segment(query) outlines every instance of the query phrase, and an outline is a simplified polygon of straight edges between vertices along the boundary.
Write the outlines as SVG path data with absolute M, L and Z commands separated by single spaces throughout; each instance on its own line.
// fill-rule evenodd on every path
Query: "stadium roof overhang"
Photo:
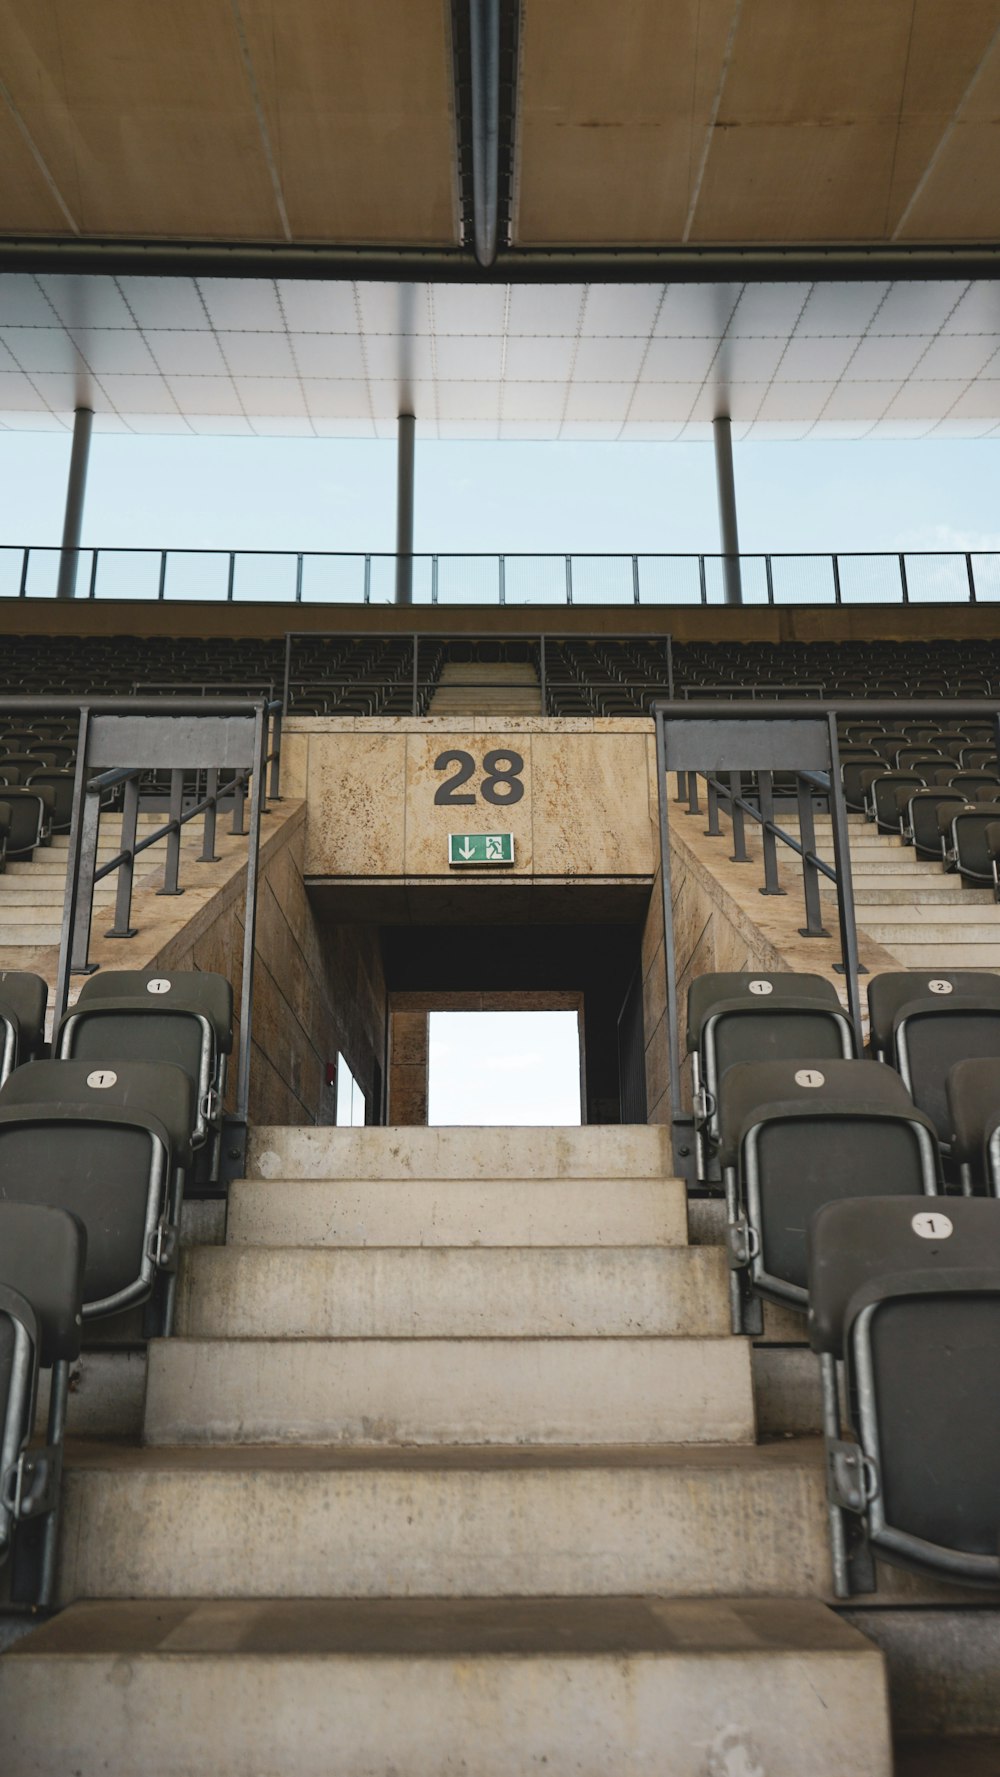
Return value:
M 0 416 L 6 426 L 64 425 L 76 404 L 92 404 L 104 429 L 388 435 L 409 403 L 423 432 L 442 437 L 702 437 L 716 412 L 731 412 L 736 436 L 986 433 L 1000 422 L 1000 309 L 991 280 L 1000 272 L 1000 7 L 995 0 L 843 0 L 835 7 L 794 0 L 175 0 L 164 8 L 119 0 L 8 0 L 0 26 L 0 272 Z

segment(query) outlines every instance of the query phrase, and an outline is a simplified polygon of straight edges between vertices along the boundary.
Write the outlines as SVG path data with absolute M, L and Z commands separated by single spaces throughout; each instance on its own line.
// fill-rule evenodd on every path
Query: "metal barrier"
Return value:
M 245 834 L 244 813 L 247 783 L 251 792 L 244 908 L 244 940 L 240 1005 L 240 1047 L 235 1112 L 227 1116 L 222 1152 L 221 1189 L 244 1168 L 249 1105 L 254 957 L 261 819 L 266 807 L 266 767 L 270 758 L 269 739 L 281 708 L 262 699 L 173 698 L 8 696 L 0 698 L 0 716 L 27 717 L 73 713 L 79 716 L 72 818 L 54 1007 L 56 1027 L 67 1008 L 72 974 L 93 972 L 88 956 L 96 882 L 119 872 L 114 925 L 107 936 L 126 939 L 134 935 L 129 921 L 135 860 L 152 845 L 167 839 L 163 894 L 179 894 L 180 831 L 193 820 L 204 816 L 201 861 L 213 861 L 217 813 L 223 801 L 233 800 L 233 833 Z M 162 826 L 140 840 L 137 835 L 141 780 L 151 772 L 170 772 L 169 813 Z M 102 797 L 121 786 L 123 794 L 121 844 L 118 853 L 99 867 L 97 859 Z M 207 793 L 184 805 L 184 774 L 206 773 Z
M 409 688 L 409 713 L 416 717 L 427 713 L 429 698 L 441 683 L 439 672 L 421 672 L 421 647 L 444 650 L 452 640 L 465 644 L 492 643 L 500 647 L 517 643 L 534 650 L 540 690 L 540 715 L 559 714 L 553 710 L 547 644 L 555 642 L 585 643 L 592 639 L 617 643 L 623 638 L 589 638 L 573 632 L 546 631 L 504 635 L 464 633 L 454 639 L 430 632 L 416 632 L 384 638 L 347 638 L 339 631 L 294 630 L 286 632 L 282 703 L 282 715 L 295 714 L 295 692 L 311 681 L 294 680 L 294 650 L 297 643 L 355 640 L 406 640 L 410 650 Z M 375 702 L 403 684 L 402 674 L 397 671 L 393 676 L 368 674 L 339 682 L 333 673 L 324 681 L 316 681 L 317 691 L 325 684 L 334 687 L 340 682 Z M 659 687 L 671 701 L 674 694 L 673 638 L 670 634 L 654 636 L 629 636 L 623 639 L 633 645 L 651 645 L 663 651 L 664 681 Z M 495 680 L 475 677 L 475 661 L 467 663 L 470 676 L 446 681 L 449 689 L 493 689 Z M 581 679 L 580 683 L 589 689 L 588 681 Z M 619 681 L 627 688 L 626 679 Z
M 354 604 L 395 603 L 396 555 L 380 553 L 94 548 L 77 551 L 77 596 L 98 599 Z M 463 554 L 412 555 L 412 603 L 428 605 L 724 605 L 727 567 L 733 558 L 718 554 Z M 1000 552 L 903 551 L 740 555 L 739 568 L 744 604 L 770 606 L 996 602 L 1000 597 Z M 62 552 L 58 546 L 0 546 L 0 598 L 55 598 Z
M 859 1055 L 863 1046 L 858 947 L 847 816 L 840 767 L 838 719 L 847 717 L 853 722 L 922 719 L 939 726 L 953 720 L 993 718 L 1000 750 L 1000 703 L 993 699 L 853 699 L 834 702 L 750 700 L 725 704 L 694 699 L 654 703 L 668 1047 L 668 1083 L 674 1162 L 679 1177 L 694 1177 L 693 1117 L 682 1112 L 681 1053 L 685 1026 L 679 1007 L 673 912 L 668 774 L 677 773 L 677 803 L 687 803 L 685 814 L 700 816 L 699 779 L 706 783 L 708 835 L 721 836 L 720 810 L 731 816 L 734 864 L 752 863 L 746 847 L 746 819 L 760 828 L 764 896 L 781 895 L 777 847 L 784 846 L 801 863 L 805 924 L 799 931 L 803 938 L 826 938 L 819 896 L 824 879 L 836 889 L 840 951 L 839 971 L 844 973 L 849 1015 Z M 789 833 L 775 818 L 775 772 L 794 776 L 798 834 Z M 832 823 L 833 861 L 821 859 L 816 849 L 814 801 L 817 794 L 828 800 Z M 743 775 L 756 775 L 756 797 L 744 795 Z

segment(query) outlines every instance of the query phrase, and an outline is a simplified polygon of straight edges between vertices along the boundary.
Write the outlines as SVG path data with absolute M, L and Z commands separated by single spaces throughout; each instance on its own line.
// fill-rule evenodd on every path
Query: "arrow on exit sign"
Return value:
M 449 866 L 472 866 L 511 865 L 514 861 L 514 840 L 512 834 L 453 834 L 449 835 Z

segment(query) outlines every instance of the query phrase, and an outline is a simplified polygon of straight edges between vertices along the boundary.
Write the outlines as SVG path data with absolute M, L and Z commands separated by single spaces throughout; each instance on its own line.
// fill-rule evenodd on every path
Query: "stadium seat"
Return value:
M 918 856 L 940 860 L 943 856 L 942 834 L 938 818 L 940 811 L 954 810 L 964 805 L 964 799 L 960 793 L 946 788 L 928 788 L 922 790 L 901 792 L 900 831 L 905 844 L 913 844 Z
M 760 1332 L 760 1308 L 749 1299 L 749 1291 L 801 1311 L 808 1308 L 805 1231 L 814 1212 L 825 1203 L 838 1198 L 881 1194 L 932 1195 L 941 1188 L 940 1156 L 934 1126 L 916 1107 L 898 1075 L 870 1060 L 798 1060 L 742 1063 L 728 1069 L 720 1087 L 721 1164 L 726 1185 L 734 1332 Z
M 2 799 L 8 813 L 9 824 L 7 834 L 6 859 L 30 859 L 36 847 L 46 845 L 51 837 L 51 816 L 54 799 L 47 786 L 40 785 L 35 789 L 28 789 L 15 784 L 3 786 Z
M 186 1070 L 196 1093 L 196 1117 L 192 1139 L 194 1148 L 208 1150 L 209 1178 L 216 1178 L 227 1063 L 233 1044 L 233 999 L 231 987 L 222 976 L 208 972 L 180 971 L 167 975 L 125 970 L 99 972 L 84 983 L 77 1002 L 62 1019 L 54 1049 L 60 1058 L 114 1066 L 122 1059 L 172 1063 Z
M 996 824 L 1000 811 L 995 802 L 965 803 L 940 811 L 939 820 L 943 827 L 943 857 L 947 870 L 961 874 L 963 879 L 978 885 L 994 886 L 993 858 L 988 845 L 988 834 L 991 826 Z
M 27 1559 L 16 1560 L 11 1595 L 14 1603 L 41 1605 L 50 1604 L 69 1366 L 79 1356 L 82 1330 L 81 1313 L 87 1232 L 75 1216 L 52 1206 L 0 1201 L 0 1565 L 23 1553 L 18 1546 L 23 1533 L 35 1543 Z M 28 1450 L 33 1431 L 40 1368 L 53 1370 L 46 1445 Z
M 1000 1249 L 1000 1202 L 973 1198 L 940 1199 L 921 1208 L 898 1196 L 830 1202 L 815 1215 L 808 1232 L 809 1340 L 821 1359 L 830 1520 L 837 1595 L 874 1588 L 872 1555 L 949 1580 L 993 1587 L 1000 1585 Z M 849 1436 L 841 1425 L 837 1365 L 843 1359 Z
M 1000 1059 L 973 1058 L 956 1063 L 949 1071 L 946 1082 L 946 1091 L 951 1119 L 953 1159 L 957 1162 L 962 1190 L 967 1196 L 977 1190 L 1000 1198 Z
M 44 1051 L 45 1022 L 48 998 L 48 985 L 40 976 L 27 972 L 0 970 L 0 1086 L 14 1069 L 39 1058 Z
M 872 1055 L 897 1069 L 916 1103 L 933 1121 L 943 1146 L 950 1145 L 951 1129 L 946 1090 L 947 1072 L 956 1062 L 977 1056 L 1000 1057 L 1000 977 L 987 971 L 890 971 L 872 978 L 868 987 Z
M 160 1274 L 170 1277 L 160 1308 L 161 1331 L 169 1331 L 184 1175 L 191 1162 L 190 1134 L 195 1114 L 191 1082 L 183 1070 L 166 1063 L 124 1062 L 99 1067 L 90 1062 L 43 1061 L 14 1071 L 0 1090 L 0 1200 L 50 1204 L 73 1212 L 87 1228 L 88 1244 L 82 1311 L 85 1318 L 100 1318 L 151 1299 Z
M 880 831 L 899 835 L 898 792 L 905 791 L 911 794 L 927 785 L 927 775 L 912 771 L 889 771 L 881 769 L 874 772 L 862 771 L 861 780 L 865 798 L 865 811 L 868 819 L 875 822 Z
M 853 1031 L 832 982 L 816 974 L 748 972 L 707 973 L 690 983 L 687 1007 L 687 1050 L 691 1060 L 699 1178 L 716 1182 L 721 1177 L 716 1156 L 722 1134 L 719 1118 L 719 1087 L 725 1071 L 734 1064 L 756 1060 L 788 1060 L 803 1056 L 829 1060 L 854 1058 Z
M 71 829 L 75 780 L 75 771 L 54 766 L 46 766 L 29 772 L 25 779 L 25 787 L 30 790 L 43 788 L 52 796 L 49 810 L 51 831 L 55 833 L 68 833 Z

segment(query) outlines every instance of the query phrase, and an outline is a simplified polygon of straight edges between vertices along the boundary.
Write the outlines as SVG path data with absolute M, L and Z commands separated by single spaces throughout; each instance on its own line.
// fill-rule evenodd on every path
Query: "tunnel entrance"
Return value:
M 432 1126 L 580 1126 L 584 1085 L 581 1011 L 565 1010 L 518 1010 L 505 1007 L 488 1010 L 454 1010 L 430 1012 L 428 1023 L 428 1123 Z

